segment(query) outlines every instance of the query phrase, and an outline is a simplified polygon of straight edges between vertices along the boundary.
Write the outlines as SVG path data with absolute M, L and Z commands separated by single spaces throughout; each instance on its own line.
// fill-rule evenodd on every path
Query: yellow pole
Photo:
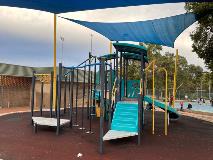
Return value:
M 167 135 L 168 129 L 168 123 L 167 119 L 168 119 L 167 115 L 169 114 L 167 114 L 168 108 L 167 104 L 168 94 L 168 74 L 167 70 L 165 70 L 166 76 L 166 83 L 165 81 L 166 85 L 165 98 L 166 98 L 165 103 L 165 135 Z
M 173 99 L 172 106 L 174 109 L 175 104 L 176 94 L 176 82 L 177 72 L 177 68 L 178 54 L 178 49 L 176 49 L 175 63 L 175 67 L 174 76 L 174 80 L 173 93 Z
M 142 94 L 142 79 L 140 79 L 140 94 Z
M 166 78 L 165 83 L 165 134 L 167 137 L 168 127 L 168 120 L 167 122 L 168 116 L 167 118 L 168 113 L 167 115 L 168 108 L 167 103 L 168 93 L 167 89 L 168 91 L 168 74 L 166 69 L 164 67 L 163 70 L 164 68 Z
M 155 129 L 154 123 L 155 117 L 155 113 L 154 108 L 155 110 L 154 105 L 155 91 L 155 76 L 154 72 L 155 66 L 155 62 L 154 60 L 152 64 L 153 66 L 152 75 L 153 73 L 152 77 L 153 75 L 153 81 L 152 85 L 153 89 L 152 96 L 153 101 L 152 104 L 152 134 L 154 134 L 154 127 Z
M 110 54 L 112 54 L 112 42 L 110 40 Z
M 166 69 L 162 67 L 162 68 L 159 69 L 162 70 L 165 72 L 165 77 L 166 75 L 165 80 L 165 134 L 167 137 L 168 124 L 168 120 L 167 122 L 168 116 L 167 118 L 168 113 L 167 115 L 168 108 L 167 104 L 168 94 L 168 74 Z
M 57 86 L 56 85 L 56 80 L 57 82 L 56 78 L 57 76 L 56 61 L 56 14 L 54 14 L 54 67 L 53 82 L 53 107 L 56 108 L 56 88 Z

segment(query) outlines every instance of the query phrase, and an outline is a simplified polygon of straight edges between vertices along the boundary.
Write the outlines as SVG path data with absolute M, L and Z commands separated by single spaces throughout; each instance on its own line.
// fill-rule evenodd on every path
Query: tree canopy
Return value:
M 197 98 L 201 96 L 200 90 L 204 89 L 206 94 L 202 94 L 206 98 L 208 98 L 208 92 L 210 80 L 211 80 L 210 73 L 206 72 L 204 73 L 202 68 L 193 64 L 188 64 L 188 63 L 185 57 L 180 56 L 178 57 L 177 74 L 177 98 L 183 99 L 186 95 L 190 98 L 192 99 Z M 174 53 L 168 53 L 170 52 L 162 53 L 162 47 L 157 45 L 147 44 L 149 62 L 150 62 L 155 59 L 156 60 L 155 79 L 156 96 L 159 98 L 164 95 L 165 83 L 165 74 L 158 69 L 162 67 L 163 67 L 167 69 L 168 73 L 168 88 L 170 95 L 172 94 L 174 77 L 175 55 Z M 140 62 L 135 61 L 131 61 L 128 70 L 129 79 L 140 79 Z M 148 94 L 151 94 L 152 88 L 152 74 L 151 70 L 146 72 L 146 74 Z M 211 87 L 212 89 L 212 85 L 211 83 Z
M 192 49 L 193 47 L 193 52 L 196 52 L 200 58 L 204 59 L 205 63 L 210 70 L 213 71 L 213 55 L 212 57 L 213 49 L 213 3 L 211 2 L 205 2 L 201 3 L 186 3 L 185 8 L 188 12 L 193 12 L 199 14 L 205 14 L 207 15 L 198 20 L 198 24 L 194 32 L 191 33 L 191 38 L 193 42 Z

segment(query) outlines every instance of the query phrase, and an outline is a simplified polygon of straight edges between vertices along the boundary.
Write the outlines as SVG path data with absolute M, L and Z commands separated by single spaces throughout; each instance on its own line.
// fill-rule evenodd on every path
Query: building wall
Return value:
M 1 108 L 10 107 L 30 107 L 31 102 L 32 88 L 31 89 L 32 78 L 25 77 L 5 76 L 0 75 L 0 106 Z M 49 108 L 50 104 L 50 83 L 46 83 L 44 84 L 43 107 L 45 108 Z M 39 108 L 40 104 L 41 92 L 41 82 L 37 80 L 35 86 L 35 108 Z M 83 94 L 83 83 L 79 83 L 78 96 L 78 106 L 82 106 Z M 63 82 L 62 85 L 61 106 L 62 108 L 64 105 L 64 89 L 65 87 Z M 76 100 L 75 102 L 76 96 L 76 88 L 77 86 L 75 82 L 73 90 L 74 89 L 73 93 L 74 97 L 74 106 L 76 106 Z M 84 106 L 88 105 L 87 104 L 87 96 L 88 94 L 87 85 L 86 83 L 85 90 L 85 101 Z M 67 103 L 67 107 L 69 103 L 69 92 L 68 90 L 69 88 L 67 83 L 66 95 Z
M 45 108 L 49 108 L 50 106 L 50 84 L 44 84 L 43 104 L 44 109 Z M 40 107 L 41 99 L 41 83 L 40 81 L 36 81 L 35 92 L 35 107 L 38 108 Z M 83 83 L 79 83 L 78 94 L 78 99 L 77 106 L 81 107 L 83 104 L 82 105 L 83 97 Z M 64 107 L 64 95 L 65 87 L 64 83 L 62 83 L 61 98 L 61 107 Z M 74 108 L 76 105 L 76 90 L 77 86 L 75 82 L 74 85 L 73 90 Z M 66 94 L 66 101 L 67 107 L 69 104 L 69 88 L 67 83 Z M 85 90 L 85 97 L 84 106 L 86 106 L 88 102 L 87 103 L 88 89 L 87 85 L 86 83 Z
M 0 107 L 18 107 L 29 106 L 30 94 L 31 82 L 31 78 L 26 77 L 22 77 L 8 76 L 0 75 Z

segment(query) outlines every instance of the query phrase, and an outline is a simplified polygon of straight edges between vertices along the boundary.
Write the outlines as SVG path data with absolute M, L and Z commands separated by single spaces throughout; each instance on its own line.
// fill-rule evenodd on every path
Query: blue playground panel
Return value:
M 132 132 L 138 132 L 138 104 L 136 103 L 121 102 L 123 101 L 119 102 L 117 102 L 113 117 L 112 123 L 111 126 L 111 130 L 123 131 Z
M 140 91 L 140 80 L 127 80 L 127 98 L 138 98 L 138 94 Z M 122 83 L 121 96 L 124 97 L 124 80 L 122 80 Z
M 95 92 L 95 96 L 93 94 L 94 94 L 94 90 L 92 90 L 92 96 L 93 100 L 95 98 L 95 100 L 100 100 L 101 94 L 101 90 L 96 89 Z

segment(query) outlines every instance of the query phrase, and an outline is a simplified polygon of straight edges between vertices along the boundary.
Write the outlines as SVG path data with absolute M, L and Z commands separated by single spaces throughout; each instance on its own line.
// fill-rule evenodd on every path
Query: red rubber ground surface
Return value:
M 75 159 L 96 160 L 102 159 L 105 160 L 213 160 L 213 124 L 192 118 L 183 116 L 177 121 L 170 124 L 168 136 L 164 136 L 164 114 L 161 112 L 156 112 L 155 122 L 155 135 L 151 135 L 151 112 L 145 112 L 145 128 L 144 128 L 140 146 L 137 145 L 137 137 L 127 138 L 108 142 L 104 142 L 104 154 L 102 155 L 98 154 L 99 126 L 99 119 L 92 119 L 93 124 L 92 127 L 94 134 L 88 135 L 76 128 L 65 127 L 59 136 L 55 136 L 55 128 L 39 127 L 38 129 L 38 133 L 34 135 L 30 121 L 30 113 L 23 113 L 8 115 L 0 117 L 0 159 L 7 160 L 71 160 Z M 88 130 L 88 122 L 85 117 L 85 126 Z M 82 153 L 83 157 L 77 158 L 77 153 Z

